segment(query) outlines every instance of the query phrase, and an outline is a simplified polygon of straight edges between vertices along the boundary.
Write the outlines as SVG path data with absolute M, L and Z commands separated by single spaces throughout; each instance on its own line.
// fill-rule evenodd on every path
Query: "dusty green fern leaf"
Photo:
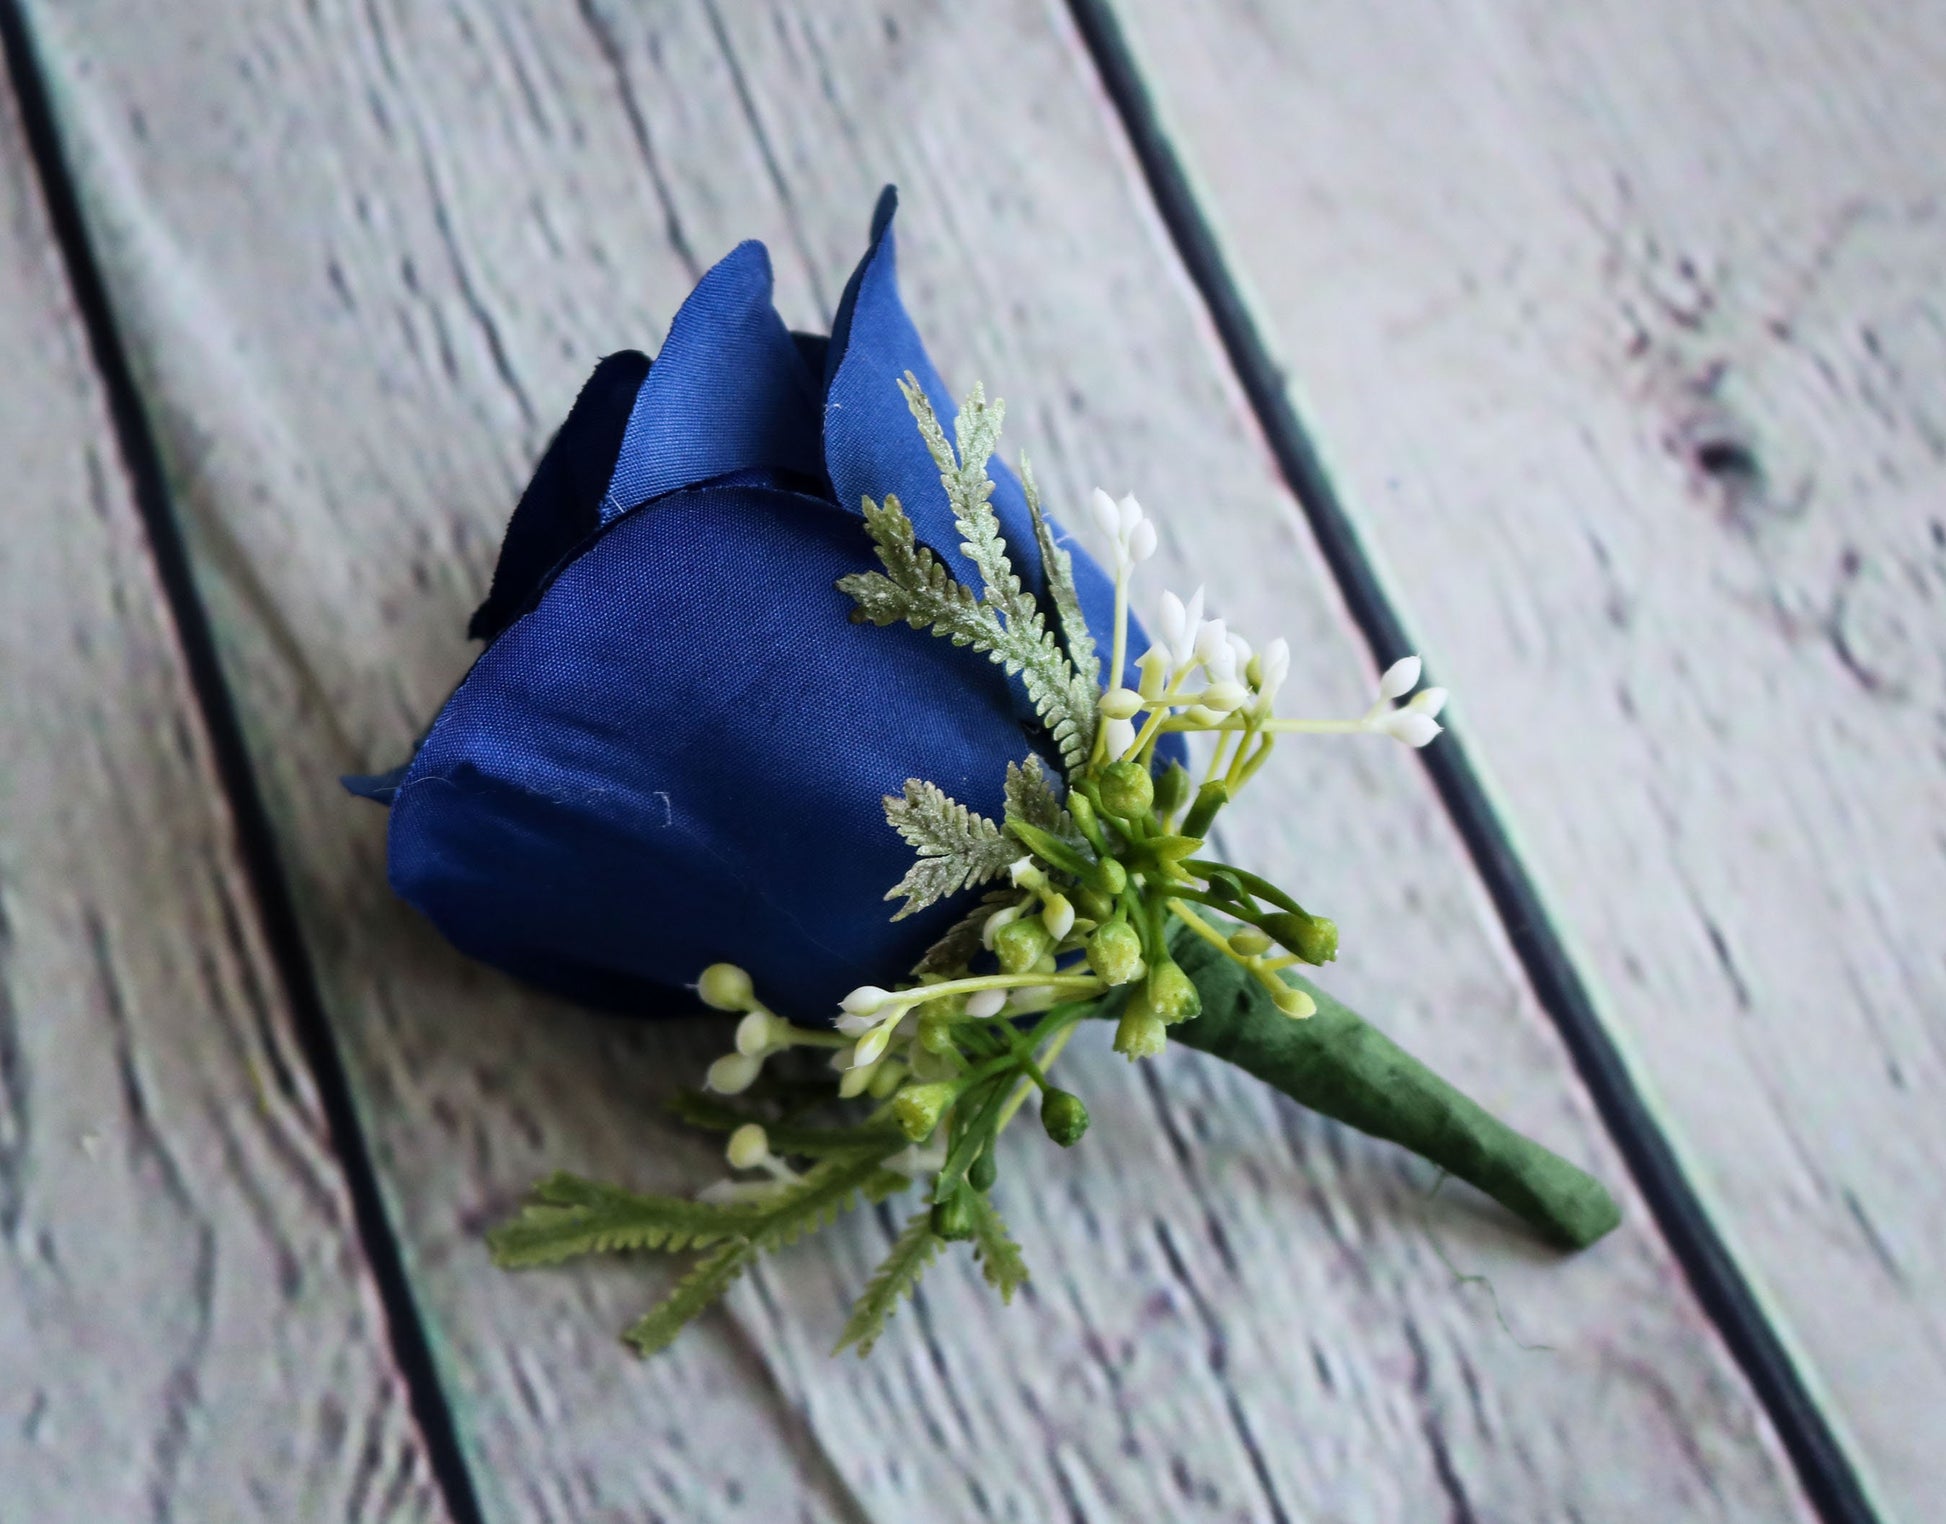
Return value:
M 1076 669 L 1092 689 L 1100 685 L 1100 665 L 1093 637 L 1081 608 L 1069 553 L 1056 543 L 1043 509 L 1029 463 L 1023 452 L 1019 463 L 1022 485 L 1032 521 L 1050 597 L 1055 606 L 1067 651 Z
M 952 974 L 965 969 L 983 949 L 983 931 L 987 919 L 998 909 L 1017 900 L 1017 892 L 1007 889 L 993 889 L 983 895 L 980 902 L 928 949 L 914 969 L 915 977 Z
M 704 1246 L 751 1233 L 763 1226 L 763 1212 L 749 1207 L 718 1205 L 679 1198 L 640 1195 L 566 1174 L 557 1174 L 538 1184 L 521 1215 L 491 1231 L 487 1240 L 496 1263 L 509 1269 L 551 1264 L 585 1254 L 650 1249 L 674 1250 Z
M 1023 764 L 1008 763 L 1004 791 L 1006 814 L 1059 837 L 1070 838 L 1074 833 L 1067 811 L 1062 807 L 1061 798 L 1038 757 L 1030 755 Z
M 892 918 L 896 921 L 967 888 L 995 877 L 1021 854 L 996 823 L 960 805 L 933 784 L 914 778 L 906 782 L 903 796 L 885 796 L 885 818 L 918 853 L 918 860 L 900 882 L 884 895 L 887 900 L 904 897 L 906 902 Z
M 997 624 L 972 591 L 959 582 L 929 548 L 918 543 L 910 520 L 895 495 L 887 495 L 882 505 L 865 498 L 862 504 L 865 525 L 884 573 L 855 573 L 842 578 L 836 586 L 856 602 L 855 618 L 862 618 L 882 627 L 903 621 L 920 630 L 929 629 L 959 645 L 990 651 Z
M 669 1111 L 680 1120 L 703 1129 L 727 1134 L 746 1124 L 756 1123 L 765 1127 L 768 1146 L 777 1155 L 799 1155 L 815 1158 L 884 1157 L 886 1153 L 904 1147 L 908 1140 L 894 1125 L 805 1126 L 775 1121 L 753 1109 L 738 1107 L 715 1095 L 697 1091 L 679 1091 L 669 1103 Z
M 759 1253 L 758 1247 L 746 1241 L 733 1241 L 722 1244 L 699 1262 L 678 1284 L 666 1298 L 628 1330 L 623 1338 L 645 1358 L 666 1349 L 685 1327 L 722 1296 Z
M 935 1258 L 944 1240 L 932 1231 L 930 1208 L 914 1214 L 854 1305 L 833 1355 L 855 1346 L 860 1357 L 868 1355 L 901 1300 L 913 1294 L 924 1271 Z
M 1000 1215 L 986 1194 L 975 1192 L 974 1197 L 974 1237 L 975 1251 L 987 1281 L 997 1289 L 1003 1302 L 1008 1303 L 1029 1274 L 1019 1245 L 1012 1240 Z
M 999 434 L 1004 408 L 988 403 L 978 386 L 961 409 L 956 425 L 957 455 L 917 380 L 909 372 L 900 385 L 944 484 L 965 553 L 981 574 L 983 596 L 958 583 L 930 549 L 917 543 L 912 524 L 895 498 L 888 496 L 882 506 L 864 499 L 865 522 L 884 572 L 847 575 L 837 586 L 856 602 L 855 616 L 882 626 L 901 621 L 981 651 L 1021 681 L 1070 773 L 1084 765 L 1092 748 L 1097 720 L 1095 679 L 1080 668 L 1048 625 L 1037 602 L 1013 571 L 997 519 L 988 500 L 994 487 L 985 470 Z M 1050 578 L 1057 583 L 1064 574 L 1050 562 Z M 1071 565 L 1065 578 L 1071 592 Z
M 887 1145 L 870 1153 L 823 1160 L 813 1166 L 799 1181 L 773 1203 L 765 1204 L 765 1220 L 754 1234 L 754 1241 L 765 1250 L 783 1247 L 831 1222 L 854 1202 L 862 1190 L 871 1200 L 880 1200 L 910 1183 L 904 1177 L 883 1168 L 883 1160 L 897 1149 Z

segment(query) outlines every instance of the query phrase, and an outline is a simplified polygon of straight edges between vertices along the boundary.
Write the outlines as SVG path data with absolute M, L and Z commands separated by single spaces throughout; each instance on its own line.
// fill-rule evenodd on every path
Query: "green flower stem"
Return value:
M 1180 899 L 1173 898 L 1166 902 L 1169 909 L 1184 928 L 1240 965 L 1249 968 L 1250 963 L 1229 946 L 1227 939 L 1187 907 Z M 1199 903 L 1209 903 L 1200 899 Z
M 1176 960 L 1197 986 L 1204 1004 L 1201 1016 L 1170 1029 L 1172 1039 L 1230 1061 L 1316 1111 L 1407 1148 L 1482 1190 L 1558 1243 L 1579 1249 L 1593 1243 L 1619 1224 L 1619 1209 L 1607 1190 L 1591 1176 L 1498 1120 L 1327 993 L 1299 977 L 1289 981 L 1316 1000 L 1317 1014 L 1302 1020 L 1281 1015 L 1253 975 L 1194 935 L 1177 936 Z M 1120 1003 L 1106 1000 L 1104 1016 Z
M 1039 1056 L 1038 1063 L 1040 1074 L 1038 1081 L 1032 1078 L 1024 1079 L 1018 1084 L 1000 1113 L 995 1130 L 996 1137 L 1003 1132 L 1036 1088 L 1046 1089 L 1045 1071 L 1052 1066 L 1079 1028 L 1079 1016 L 1084 1012 L 1078 1012 L 1074 1018 L 1056 1034 Z
M 834 1031 L 818 1029 L 810 1029 L 783 1022 L 791 1046 L 807 1046 L 837 1048 L 846 1046 L 851 1040 Z
M 974 993 L 989 989 L 1040 988 L 1048 987 L 1098 995 L 1106 986 L 1094 975 L 1060 974 L 1003 974 L 976 976 L 922 986 L 910 991 L 900 991 L 893 997 L 909 1010 L 943 997 Z M 922 995 L 921 999 L 905 1001 L 906 994 Z
M 1210 723 L 1201 723 L 1182 716 L 1169 718 L 1161 728 L 1167 732 L 1236 732 L 1255 727 L 1268 734 L 1300 734 L 1319 735 L 1385 733 L 1365 718 L 1349 720 L 1333 720 L 1273 719 L 1258 721 L 1233 715 Z
M 1303 907 L 1275 884 L 1253 873 L 1224 864 L 1200 859 L 1186 859 L 1178 865 L 1185 870 L 1206 880 L 1219 871 L 1235 878 L 1253 895 L 1293 914 L 1305 914 Z

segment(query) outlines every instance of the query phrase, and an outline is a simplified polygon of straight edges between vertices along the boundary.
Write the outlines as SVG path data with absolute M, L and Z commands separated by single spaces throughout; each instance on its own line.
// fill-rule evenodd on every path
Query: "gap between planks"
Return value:
M 275 840 L 172 505 L 161 458 L 77 199 L 30 30 L 15 0 L 0 0 L 0 44 L 34 169 L 111 419 L 115 443 L 128 477 L 219 779 L 226 796 L 249 888 L 345 1182 L 357 1233 L 384 1308 L 388 1338 L 435 1477 L 453 1524 L 485 1523 L 386 1208 L 374 1163 L 357 1118 L 344 1065 L 324 1010 Z

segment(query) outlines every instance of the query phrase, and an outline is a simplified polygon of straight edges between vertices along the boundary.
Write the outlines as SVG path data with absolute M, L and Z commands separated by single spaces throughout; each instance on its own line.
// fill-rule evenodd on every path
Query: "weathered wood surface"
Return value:
M 0 439 L 8 486 L 0 545 L 0 1372 L 0 1518 L 12 1520 L 431 1520 L 444 1517 L 395 1371 L 334 1157 L 259 933 L 206 745 L 10 98 L 0 82 L 0 354 L 7 356 Z
M 630 1028 L 546 1002 L 460 960 L 386 894 L 380 814 L 337 795 L 333 774 L 394 761 L 469 660 L 461 634 L 526 471 L 597 354 L 630 343 L 651 349 L 696 274 L 741 236 L 770 241 L 786 317 L 810 327 L 828 318 L 881 179 L 904 183 L 907 295 L 948 373 L 1000 389 L 1057 503 L 1097 481 L 1138 488 L 1167 523 L 1167 576 L 1209 575 L 1239 625 L 1301 652 L 1291 688 L 1327 711 L 1362 706 L 1370 679 L 1296 512 L 1273 475 L 1064 17 L 1042 8 L 661 5 L 282 6 L 69 0 L 33 6 L 120 317 L 131 336 L 324 982 L 491 1518 L 507 1520 L 873 1518 L 1786 1519 L 1803 1510 L 1767 1425 L 1651 1230 L 1416 768 L 1389 746 L 1294 749 L 1262 786 L 1248 858 L 1299 880 L 1347 931 L 1334 985 L 1489 1103 L 1607 1175 L 1626 1199 L 1625 1230 L 1572 1263 L 1541 1255 L 1451 1190 L 1427 1208 L 1430 1171 L 1270 1101 L 1237 1077 L 1185 1054 L 1138 1072 L 1085 1043 L 1071 1065 L 1097 1121 L 1072 1156 L 1014 1139 L 1004 1201 L 1038 1271 L 1032 1294 L 1003 1314 L 962 1258 L 937 1271 L 865 1366 L 825 1359 L 845 1305 L 886 1243 L 886 1223 L 856 1220 L 764 1269 L 663 1359 L 637 1365 L 611 1339 L 667 1277 L 653 1264 L 506 1277 L 488 1266 L 478 1235 L 542 1169 L 561 1166 L 669 1189 L 715 1176 L 712 1150 L 659 1120 L 655 1102 L 728 1041 L 720 1020 Z M 1478 1287 L 1455 1286 L 1437 1250 L 1493 1276 L 1521 1348 Z
M 1171 133 L 1355 516 L 1438 669 L 1561 925 L 1742 1260 L 1771 1302 L 1887 1506 L 1913 1520 L 1936 1516 L 1946 1480 L 1946 1049 L 1942 1042 L 1946 787 L 1939 733 L 1946 636 L 1946 169 L 1919 145 L 1946 140 L 1946 11 L 1906 5 L 1405 6 L 1122 3 L 1117 7 Z

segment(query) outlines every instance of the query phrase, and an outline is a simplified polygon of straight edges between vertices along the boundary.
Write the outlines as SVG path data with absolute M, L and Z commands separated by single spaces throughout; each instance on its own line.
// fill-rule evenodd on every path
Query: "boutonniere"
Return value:
M 1096 492 L 1087 510 L 1113 558 L 1104 568 L 1080 551 L 998 453 L 1004 408 L 976 387 L 955 410 L 899 299 L 888 192 L 828 339 L 790 334 L 773 311 L 765 251 L 745 243 L 703 277 L 657 356 L 612 355 L 596 370 L 517 508 L 476 633 L 489 644 L 402 770 L 350 784 L 389 805 L 392 885 L 465 952 L 580 1000 L 638 1013 L 700 1003 L 734 1017 L 723 1055 L 678 1106 L 688 1122 L 724 1134 L 728 1176 L 679 1198 L 556 1174 L 490 1240 L 501 1264 L 523 1268 L 601 1252 L 655 1250 L 695 1255 L 694 1270 L 627 1334 L 644 1354 L 662 1348 L 753 1261 L 864 1202 L 914 1194 L 918 1204 L 838 1341 L 865 1352 L 943 1245 L 968 1241 L 1003 1299 L 1028 1273 L 1000 1215 L 996 1139 L 1025 1114 L 1063 1149 L 1085 1138 L 1087 1099 L 1060 1083 L 1061 1053 L 1095 1034 L 1136 1062 L 1177 1041 L 1234 1062 L 1308 1107 L 1411 1149 L 1490 1194 L 1558 1244 L 1580 1247 L 1614 1227 L 1618 1210 L 1599 1182 L 1493 1118 L 1309 980 L 1338 954 L 1338 928 L 1283 887 L 1213 854 L 1208 838 L 1286 736 L 1341 734 L 1429 744 L 1444 700 L 1410 657 L 1387 670 L 1363 715 L 1309 720 L 1280 712 L 1290 652 L 1280 639 L 1255 647 L 1194 595 L 1158 594 L 1151 633 L 1133 615 L 1156 530 L 1135 499 Z

